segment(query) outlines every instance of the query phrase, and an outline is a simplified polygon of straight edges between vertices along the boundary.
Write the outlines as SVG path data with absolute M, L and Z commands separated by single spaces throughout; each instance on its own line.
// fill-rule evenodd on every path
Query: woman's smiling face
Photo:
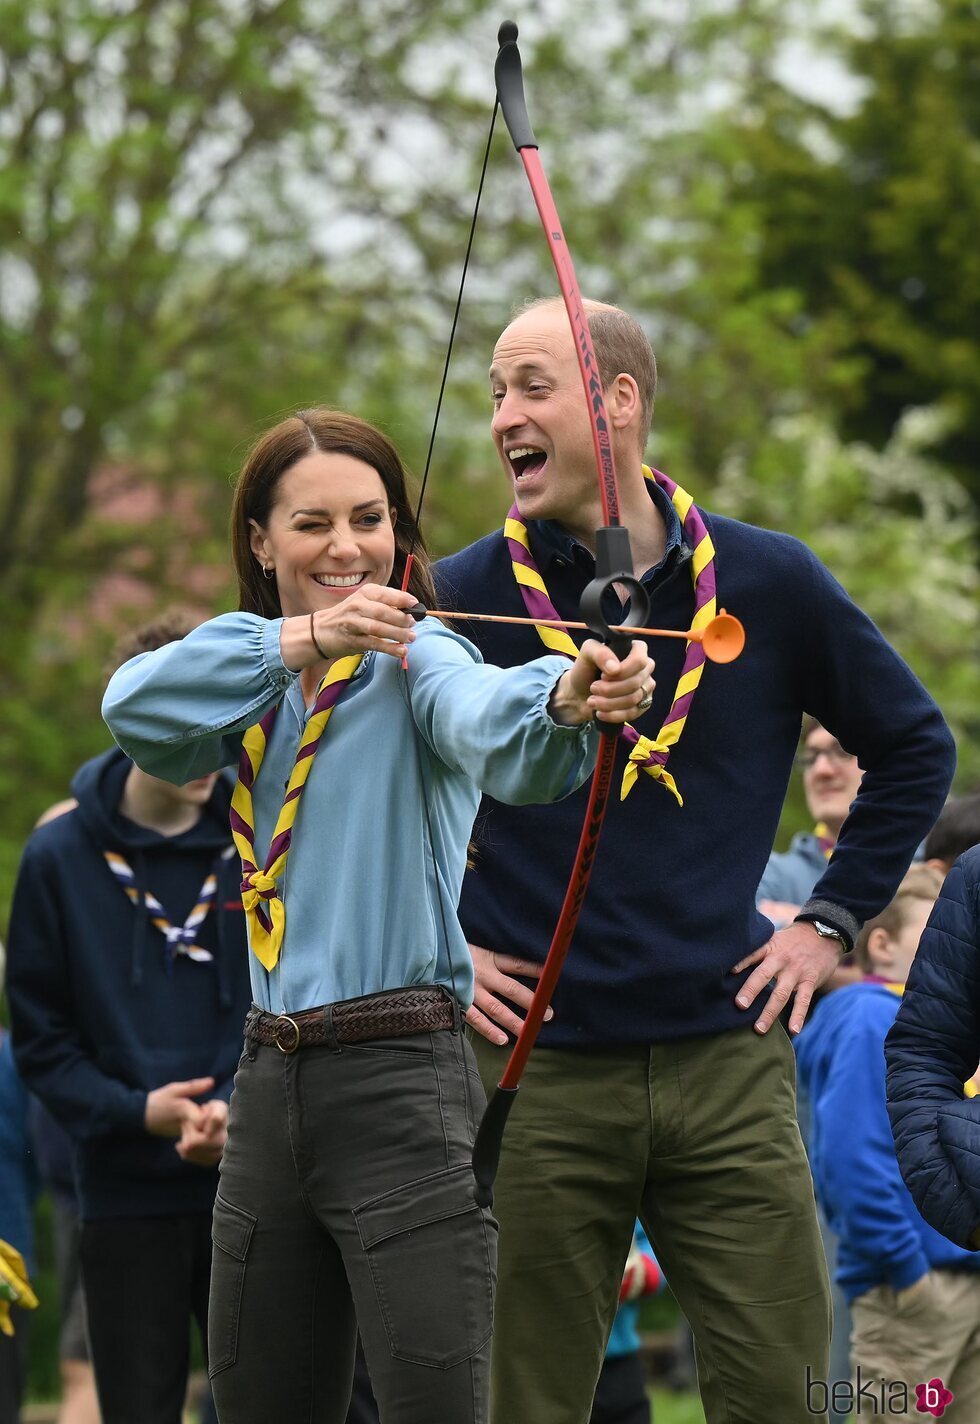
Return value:
M 366 583 L 387 585 L 392 575 L 395 553 L 393 514 L 381 477 L 371 465 L 345 454 L 315 450 L 291 466 L 279 479 L 268 521 L 264 527 L 251 519 L 251 549 L 261 565 L 274 568 L 283 616 L 293 616 L 333 607 Z

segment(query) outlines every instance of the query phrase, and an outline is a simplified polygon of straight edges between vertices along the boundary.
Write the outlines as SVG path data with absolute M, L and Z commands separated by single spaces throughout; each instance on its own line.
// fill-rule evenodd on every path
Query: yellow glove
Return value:
M 24 1260 L 19 1252 L 5 1241 L 0 1240 L 0 1332 L 8 1336 L 15 1334 L 11 1314 L 11 1305 L 16 1304 L 23 1308 L 32 1309 L 37 1307 L 38 1301 L 30 1285 Z

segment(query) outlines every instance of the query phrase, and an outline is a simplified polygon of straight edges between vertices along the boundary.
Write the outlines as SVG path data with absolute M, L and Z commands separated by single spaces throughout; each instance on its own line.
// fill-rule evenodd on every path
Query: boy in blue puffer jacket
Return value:
M 855 947 L 865 978 L 823 1000 L 797 1043 L 799 1074 L 812 1102 L 811 1166 L 818 1198 L 840 1243 L 836 1276 L 852 1311 L 851 1370 L 858 1384 L 872 1382 L 876 1397 L 889 1400 L 889 1417 L 903 1418 L 892 1383 L 907 1386 L 908 1418 L 916 1418 L 916 1386 L 940 1378 L 953 1392 L 958 1417 L 980 1419 L 980 1260 L 946 1240 L 922 1219 L 902 1180 L 890 1131 L 885 1095 L 884 1040 L 895 1019 L 920 937 L 943 881 L 933 868 L 917 865 L 906 875 L 892 903 L 865 927 Z

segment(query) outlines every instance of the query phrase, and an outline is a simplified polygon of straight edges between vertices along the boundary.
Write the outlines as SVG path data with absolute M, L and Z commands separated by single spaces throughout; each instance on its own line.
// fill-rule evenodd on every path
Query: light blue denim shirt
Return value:
M 287 865 L 278 885 L 287 915 L 280 960 L 270 972 L 249 954 L 253 997 L 265 1011 L 287 1013 L 395 987 L 436 983 L 453 988 L 465 1009 L 473 997 L 472 963 L 455 914 L 470 836 L 482 789 L 498 800 L 518 804 L 558 800 L 584 782 L 594 764 L 599 736 L 592 727 L 559 727 L 546 712 L 550 693 L 569 662 L 554 655 L 509 670 L 485 665 L 473 645 L 432 618 L 421 624 L 408 656 L 407 680 L 396 658 L 368 653 L 331 715 L 302 797 Z M 307 716 L 297 676 L 283 665 L 279 645 L 281 621 L 235 612 L 208 621 L 179 641 L 132 659 L 112 677 L 102 711 L 119 745 L 144 771 L 177 784 L 238 763 L 243 732 L 282 702 L 253 792 L 258 864 L 263 864 Z

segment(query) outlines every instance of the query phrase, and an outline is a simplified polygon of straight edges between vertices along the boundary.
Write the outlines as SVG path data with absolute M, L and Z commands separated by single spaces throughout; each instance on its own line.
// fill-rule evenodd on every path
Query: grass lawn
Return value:
M 704 1415 L 698 1395 L 691 1393 L 676 1393 L 656 1388 L 651 1391 L 654 1424 L 704 1424 Z

